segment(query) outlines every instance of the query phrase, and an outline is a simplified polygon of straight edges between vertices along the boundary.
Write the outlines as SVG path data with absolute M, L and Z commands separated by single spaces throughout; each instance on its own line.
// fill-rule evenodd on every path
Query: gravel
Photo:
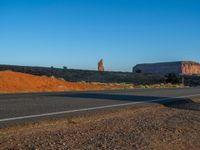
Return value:
M 70 149 L 77 150 L 99 150 L 106 149 L 104 150 L 150 149 L 166 150 L 173 149 L 187 150 L 192 149 L 196 150 L 200 148 L 200 109 L 199 103 L 191 103 L 183 104 L 179 103 L 162 105 L 158 104 L 139 107 L 140 108 L 131 107 L 124 109 L 115 110 L 108 112 L 103 112 L 89 116 L 72 118 L 70 119 L 65 119 L 54 121 L 44 122 L 37 124 L 0 129 L 0 149 L 4 150 L 19 150 L 23 149 L 30 150 L 50 150 L 55 149 L 66 150 Z M 191 109 L 190 105 L 196 105 L 195 109 Z M 182 105 L 185 107 L 178 107 Z

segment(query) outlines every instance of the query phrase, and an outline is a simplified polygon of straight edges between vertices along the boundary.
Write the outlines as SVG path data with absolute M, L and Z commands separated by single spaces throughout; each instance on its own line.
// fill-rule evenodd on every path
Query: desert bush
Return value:
M 63 66 L 63 70 L 66 70 L 69 69 L 65 66 Z
M 142 73 L 142 70 L 139 69 L 134 72 L 138 73 Z
M 58 78 L 59 80 L 64 81 L 66 80 L 63 78 Z
M 55 76 L 52 75 L 50 78 L 55 79 Z
M 85 81 L 80 81 L 80 83 L 85 84 L 87 82 Z
M 175 84 L 179 83 L 179 79 L 177 75 L 173 73 L 168 73 L 170 74 L 165 75 L 166 79 L 166 83 L 170 83 Z

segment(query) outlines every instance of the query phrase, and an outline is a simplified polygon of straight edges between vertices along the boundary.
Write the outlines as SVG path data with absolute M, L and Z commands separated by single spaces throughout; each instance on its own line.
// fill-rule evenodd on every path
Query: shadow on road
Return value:
M 55 94 L 50 96 L 62 97 L 81 98 L 87 100 L 85 99 L 103 100 L 109 100 L 125 102 L 142 102 L 151 103 L 156 103 L 161 104 L 167 107 L 179 109 L 190 110 L 200 111 L 200 103 L 195 102 L 192 100 L 188 98 L 174 98 L 170 99 L 170 97 L 161 97 L 149 96 L 131 95 L 112 94 L 94 93 L 75 93 L 71 94 L 67 93 L 68 94 Z M 162 99 L 166 99 L 167 100 L 162 100 Z M 157 101 L 155 102 L 155 100 L 159 100 Z M 154 100 L 154 102 L 151 101 Z M 158 101 L 161 100 L 163 101 Z

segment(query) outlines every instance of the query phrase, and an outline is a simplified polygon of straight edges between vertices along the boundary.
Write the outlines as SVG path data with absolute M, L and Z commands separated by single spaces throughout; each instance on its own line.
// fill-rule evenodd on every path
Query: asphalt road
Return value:
M 66 92 L 44 93 L 40 93 L 18 94 L 4 94 L 0 95 L 0 127 L 10 124 L 14 124 L 20 122 L 27 122 L 35 120 L 39 121 L 45 118 L 55 118 L 62 117 L 68 115 L 72 115 L 77 114 L 85 112 L 93 113 L 93 111 L 99 111 L 103 109 L 108 109 L 144 103 L 163 103 L 167 101 L 171 101 L 178 100 L 185 98 L 196 97 L 200 96 L 200 88 L 186 88 L 184 89 L 146 89 L 124 90 L 102 91 L 73 92 Z

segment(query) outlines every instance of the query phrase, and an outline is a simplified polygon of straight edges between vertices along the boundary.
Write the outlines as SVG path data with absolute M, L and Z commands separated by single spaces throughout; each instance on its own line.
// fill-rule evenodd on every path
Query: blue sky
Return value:
M 200 61 L 200 0 L 0 0 L 0 64 L 32 65 L 33 66 L 53 66 L 58 67 L 67 66 L 68 68 L 89 69 L 97 69 L 97 60 L 104 58 L 105 70 L 111 70 L 130 71 L 135 64 L 140 63 L 185 60 L 189 60 Z

